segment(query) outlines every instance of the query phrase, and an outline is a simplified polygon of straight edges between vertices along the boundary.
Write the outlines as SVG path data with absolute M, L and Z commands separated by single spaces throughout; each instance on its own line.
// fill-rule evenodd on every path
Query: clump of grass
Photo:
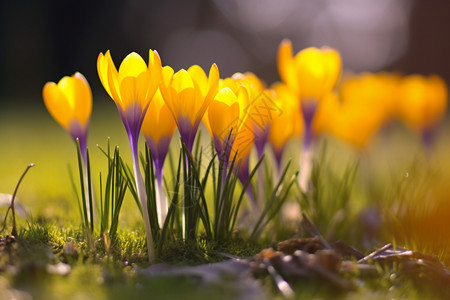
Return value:
M 194 265 L 217 262 L 222 261 L 231 257 L 236 257 L 245 258 L 250 257 L 258 253 L 268 245 L 265 243 L 260 243 L 252 242 L 247 239 L 236 237 L 232 239 L 229 239 L 227 243 L 212 241 L 201 238 L 196 242 L 184 242 L 180 240 L 174 240 L 167 243 L 165 250 L 160 256 L 160 260 L 168 263 Z
M 358 162 L 348 164 L 344 170 L 335 171 L 327 155 L 327 143 L 325 142 L 322 147 L 319 157 L 314 160 L 311 177 L 312 189 L 307 193 L 300 192 L 302 195 L 300 203 L 301 209 L 308 215 L 319 230 L 327 240 L 331 240 L 339 238 L 348 241 L 352 241 L 350 234 L 350 229 L 355 222 L 355 213 L 352 201 L 353 186 L 358 169 Z
M 415 160 L 409 169 L 407 177 L 403 177 L 399 182 L 395 191 L 391 197 L 388 208 L 385 213 L 386 225 L 383 229 L 387 238 L 393 238 L 399 246 L 410 248 L 417 251 L 436 255 L 448 266 L 450 266 L 450 241 L 447 234 L 450 227 L 450 205 L 448 192 L 448 182 L 444 179 L 449 177 L 442 175 L 426 162 Z
M 107 236 L 110 239 L 114 239 L 117 233 L 120 213 L 127 189 L 130 184 L 129 177 L 125 176 L 123 171 L 124 165 L 119 153 L 119 147 L 115 147 L 113 155 L 111 157 L 110 145 L 108 140 L 107 154 L 102 150 L 103 153 L 107 156 L 108 164 L 107 174 L 105 184 L 104 193 L 102 190 L 102 178 L 100 172 L 100 206 L 99 210 L 100 228 L 100 233 Z

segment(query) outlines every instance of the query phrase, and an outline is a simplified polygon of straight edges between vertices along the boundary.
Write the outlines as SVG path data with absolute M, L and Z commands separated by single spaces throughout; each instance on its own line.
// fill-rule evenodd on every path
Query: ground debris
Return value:
M 357 288 L 356 280 L 367 277 L 383 277 L 383 271 L 407 276 L 413 279 L 420 278 L 424 274 L 429 275 L 432 279 L 436 279 L 446 286 L 450 283 L 450 271 L 437 257 L 402 248 L 394 248 L 390 243 L 365 256 L 361 252 L 341 241 L 330 243 L 324 240 L 317 229 L 307 216 L 303 215 L 302 225 L 314 237 L 295 238 L 280 242 L 276 245 L 275 249 L 271 248 L 265 249 L 253 257 L 248 259 L 256 275 L 264 273 L 272 277 L 275 284 L 283 295 L 289 298 L 292 290 L 289 284 L 298 279 L 304 279 L 319 277 L 332 286 L 342 291 L 351 291 Z
M 0 238 L 0 247 L 10 247 L 14 242 L 15 244 L 16 240 L 15 236 L 11 235 L 7 235 L 5 238 L 1 237 Z
M 0 237 L 0 254 L 6 254 L 10 255 L 16 242 L 16 240 L 15 236 L 11 235 L 6 235 L 6 237 Z
M 265 276 L 269 276 L 280 293 L 286 298 L 292 298 L 296 296 L 294 290 L 291 286 L 297 282 L 301 282 L 315 278 L 340 292 L 347 292 L 356 290 L 364 280 L 381 278 L 386 274 L 404 275 L 412 279 L 419 278 L 424 274 L 430 275 L 431 280 L 437 279 L 446 287 L 450 282 L 450 271 L 437 257 L 402 248 L 394 248 L 390 243 L 364 256 L 360 251 L 341 241 L 330 243 L 325 240 L 305 214 L 303 225 L 313 237 L 295 238 L 279 242 L 272 248 L 267 248 L 250 258 L 240 258 L 223 253 L 219 253 L 230 260 L 217 263 L 195 266 L 173 266 L 165 264 L 160 264 L 137 270 L 141 274 L 145 276 L 186 276 L 192 278 L 196 278 L 205 284 L 213 284 L 223 282 L 224 278 L 233 278 L 234 285 L 240 287 L 239 290 L 244 291 L 240 294 L 241 298 L 250 299 L 262 299 L 264 294 L 256 279 Z M 247 287 L 252 287 L 249 292 Z
M 193 266 L 176 266 L 163 263 L 154 265 L 147 268 L 137 268 L 137 273 L 144 276 L 154 277 L 155 276 L 165 276 L 186 277 L 200 281 L 201 284 L 212 285 L 224 285 L 226 281 L 237 294 L 236 299 L 266 299 L 267 295 L 260 282 L 252 276 L 252 268 L 247 259 L 231 259 L 226 261 L 215 263 Z
M 285 254 L 294 254 L 295 251 L 300 250 L 304 251 L 308 253 L 314 253 L 318 250 L 326 249 L 326 247 L 321 241 L 318 237 L 313 237 L 309 238 L 295 238 L 283 241 L 277 244 L 276 250 L 281 252 Z
M 401 248 L 394 248 L 392 244 L 388 244 L 371 253 L 358 261 L 358 263 L 363 263 L 371 260 L 386 266 L 391 266 L 395 263 L 400 265 L 400 271 L 406 274 L 417 276 L 425 272 L 446 283 L 450 283 L 450 271 L 435 255 L 424 254 L 419 252 Z
M 251 265 L 256 273 L 260 274 L 266 272 L 273 277 L 274 271 L 287 282 L 283 284 L 287 286 L 289 281 L 302 278 L 310 278 L 316 276 L 320 277 L 339 289 L 346 291 L 354 290 L 355 288 L 352 282 L 340 276 L 342 261 L 343 263 L 342 255 L 332 249 L 317 248 L 314 252 L 309 252 L 301 249 L 297 249 L 292 253 L 292 248 L 288 246 L 288 253 L 277 251 L 270 249 L 266 249 L 251 259 Z M 291 244 L 305 245 L 309 245 L 312 239 L 296 239 L 290 243 L 286 241 L 281 245 Z M 269 270 L 271 266 L 275 270 Z M 312 250 L 308 246 L 307 249 Z

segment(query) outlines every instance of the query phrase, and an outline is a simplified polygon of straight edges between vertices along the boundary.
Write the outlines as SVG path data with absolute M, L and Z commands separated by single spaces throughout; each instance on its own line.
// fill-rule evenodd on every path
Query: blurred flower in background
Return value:
M 300 108 L 299 102 L 296 95 L 283 83 L 275 83 L 272 87 L 276 94 L 275 103 L 279 108 L 281 112 L 279 115 L 275 115 L 271 123 L 268 139 L 269 143 L 274 151 L 275 157 L 279 171 L 281 171 L 281 159 L 286 146 L 290 139 L 297 137 L 298 138 L 303 133 L 304 125 L 303 119 Z
M 444 115 L 447 108 L 448 96 L 448 90 L 446 85 L 440 76 L 435 75 L 431 75 L 428 77 L 416 74 L 405 77 L 401 80 L 399 89 L 399 98 L 400 114 L 405 123 L 415 130 L 424 131 L 433 129 L 442 118 Z
M 378 132 L 381 127 L 389 122 L 396 116 L 398 104 L 398 86 L 401 78 L 395 74 L 381 73 L 363 73 L 359 75 L 347 76 L 343 81 L 339 89 L 340 103 L 336 108 L 337 110 L 334 117 L 328 118 L 331 123 L 329 130 L 338 137 L 361 149 L 365 148 L 372 137 Z
M 399 114 L 403 121 L 412 129 L 422 135 L 422 139 L 425 146 L 429 148 L 432 146 L 436 127 L 446 114 L 448 103 L 448 87 L 441 77 L 436 75 L 425 76 L 415 74 L 403 78 L 399 87 Z

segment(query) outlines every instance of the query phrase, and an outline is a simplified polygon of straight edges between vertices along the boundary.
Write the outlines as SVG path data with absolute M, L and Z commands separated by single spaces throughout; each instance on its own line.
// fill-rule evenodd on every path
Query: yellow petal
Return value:
M 438 121 L 444 117 L 447 108 L 448 100 L 448 91 L 447 86 L 443 79 L 436 75 L 431 75 L 428 79 L 429 84 L 430 96 L 430 108 L 426 117 L 428 120 L 428 126 L 431 126 Z
M 216 64 L 214 63 L 213 63 L 210 69 L 208 77 L 208 84 L 210 93 L 215 94 L 216 94 L 220 77 L 219 70 Z
M 161 127 L 160 134 L 161 137 L 166 136 L 172 136 L 176 128 L 176 124 L 170 111 L 167 106 L 167 105 L 164 104 L 161 108 L 159 116 L 159 126 Z
M 232 90 L 230 88 L 226 87 L 219 91 L 219 92 L 214 99 L 214 101 L 222 102 L 228 105 L 230 105 L 237 102 L 238 101 L 236 96 Z
M 140 55 L 134 52 L 132 52 L 125 57 L 121 64 L 119 68 L 119 81 L 121 82 L 124 78 L 129 77 L 137 77 L 142 73 L 144 73 L 148 71 L 147 66 L 145 62 Z
M 120 85 L 118 73 L 116 68 L 108 51 L 106 58 L 108 61 L 108 68 L 107 77 L 109 88 L 109 89 L 112 99 L 124 109 L 120 95 Z
M 247 108 L 250 103 L 250 98 L 249 93 L 246 87 L 241 85 L 238 90 L 237 93 L 237 100 L 239 104 L 239 108 L 240 110 L 239 114 L 241 119 L 244 120 L 247 116 L 248 118 L 248 110 Z
M 241 85 L 239 82 L 229 77 L 228 78 L 222 79 L 219 80 L 219 90 L 220 90 L 225 87 L 227 87 L 231 89 L 234 93 L 238 93 L 238 91 Z
M 101 82 L 108 94 L 112 97 L 109 86 L 108 79 L 108 63 L 103 53 L 100 53 L 97 60 L 97 71 Z M 106 52 L 109 53 L 109 50 Z
M 69 130 L 69 123 L 71 119 L 71 108 L 68 101 L 66 99 L 64 94 L 56 84 L 52 82 L 45 83 L 43 90 L 43 95 L 44 103 L 47 109 L 53 118 L 63 127 L 67 130 Z
M 294 125 L 294 121 L 291 114 L 284 113 L 278 117 L 274 118 L 271 124 L 268 137 L 269 142 L 273 145 L 277 152 L 281 152 L 283 148 L 284 148 L 286 144 L 294 135 L 295 130 Z
M 137 97 L 136 93 L 137 91 L 137 82 L 136 78 L 130 77 L 128 77 L 123 79 L 120 83 L 120 96 L 122 109 L 125 111 L 129 108 L 133 108 L 134 109 Z M 141 109 L 142 109 L 142 105 L 141 105 Z
M 208 90 L 206 96 L 201 92 L 197 86 L 196 91 L 196 110 L 195 120 L 201 120 L 213 98 L 215 97 L 218 92 L 219 83 L 220 77 L 218 68 L 215 62 L 211 67 L 209 72 L 208 81 Z
M 323 93 L 326 94 L 333 90 L 337 83 L 339 79 L 341 73 L 342 65 L 342 61 L 339 52 L 332 48 L 326 47 L 322 47 L 321 50 L 323 54 L 324 58 L 324 64 L 327 71 L 327 75 L 324 84 L 326 91 Z
M 281 153 L 286 144 L 291 138 L 300 136 L 302 134 L 304 125 L 302 116 L 300 113 L 300 106 L 295 93 L 289 89 L 287 85 L 283 83 L 276 83 L 272 85 L 273 92 L 275 90 L 275 104 L 281 112 L 274 115 L 270 125 L 270 129 L 268 139 L 271 144 L 277 153 Z
M 116 103 L 121 104 L 121 98 L 120 100 L 119 90 L 118 73 L 110 54 L 109 49 L 104 56 L 102 53 L 99 54 L 97 62 L 97 70 L 102 84 L 109 95 Z
M 174 74 L 173 76 L 172 87 L 175 91 L 176 93 L 180 93 L 182 91 L 186 89 L 194 89 L 194 83 L 190 75 L 186 70 L 182 69 L 181 70 Z
M 312 129 L 315 134 L 319 134 L 325 132 L 329 132 L 335 121 L 336 116 L 339 114 L 339 110 L 340 108 L 338 96 L 334 93 L 329 93 L 324 97 L 320 103 L 319 103 L 312 122 Z
M 147 137 L 152 137 L 156 144 L 157 144 L 162 137 L 171 136 L 175 130 L 176 124 L 170 111 L 168 107 L 165 103 L 159 90 L 155 94 L 151 102 L 146 114 L 143 122 L 142 129 L 143 134 Z
M 115 84 L 114 81 L 117 81 L 117 70 L 112 60 L 109 49 L 104 56 L 102 52 L 99 55 L 97 61 L 97 70 L 102 84 L 107 92 L 113 100 L 118 101 L 117 94 L 117 89 L 113 91 L 112 89 L 117 88 L 119 84 Z M 114 80 L 110 80 L 110 77 L 114 78 Z
M 149 52 L 149 61 L 148 68 L 151 72 L 153 70 L 160 71 L 162 68 L 161 60 L 159 55 L 157 51 L 156 50 L 154 51 L 150 49 Z
M 298 84 L 302 99 L 313 99 L 320 100 L 323 96 L 332 91 L 339 77 L 341 69 L 341 60 L 338 52 L 333 49 L 325 47 L 321 49 L 312 47 L 301 50 L 294 58 L 297 75 Z
M 73 114 L 76 119 L 80 122 L 82 126 L 86 126 L 90 118 L 92 110 L 92 93 L 89 84 L 85 78 L 82 74 L 77 72 L 71 78 L 74 90 L 73 94 L 74 108 Z M 69 98 L 69 96 L 66 92 L 66 98 Z
M 283 82 L 284 82 L 288 85 L 290 89 L 297 93 L 299 92 L 299 88 L 298 84 L 297 73 L 295 69 L 295 65 L 293 57 L 293 53 L 292 44 L 290 40 L 284 39 L 281 43 L 278 50 L 277 62 L 278 70 L 280 76 Z
M 238 100 L 236 96 L 231 89 L 226 87 L 221 90 L 210 104 L 208 111 L 210 123 L 211 130 L 214 136 L 218 137 L 222 142 L 227 139 L 231 131 L 233 136 L 235 136 L 238 130 L 239 121 L 239 113 L 240 113 Z
M 361 149 L 366 147 L 368 142 L 379 129 L 382 123 L 381 120 L 380 115 L 376 113 L 368 107 L 364 108 L 360 107 L 345 106 L 341 106 L 339 112 L 333 119 L 334 120 L 330 127 L 330 131 L 339 138 Z
M 278 116 L 283 116 L 284 114 L 288 114 L 290 119 L 293 123 L 293 129 L 292 136 L 299 136 L 303 133 L 304 127 L 304 123 L 303 116 L 301 113 L 300 102 L 298 101 L 298 97 L 286 84 L 280 83 L 276 83 L 272 85 L 272 89 L 275 91 L 276 97 L 276 104 L 279 110 L 279 114 L 275 114 L 274 119 Z
M 161 79 L 159 87 L 159 89 L 164 100 L 172 114 L 173 114 L 174 118 L 176 118 L 176 116 L 174 108 L 173 98 L 171 84 L 173 79 L 174 71 L 170 66 L 166 66 L 162 68 Z
M 429 78 L 419 75 L 411 75 L 404 78 L 401 83 L 399 91 L 401 108 L 400 112 L 405 122 L 412 127 L 419 130 L 428 128 L 433 126 L 444 116 L 447 105 L 448 97 L 447 87 L 444 81 L 435 75 L 429 77 Z
M 149 73 L 148 71 L 149 76 L 148 97 L 151 98 L 156 92 L 160 84 L 162 77 L 162 70 L 161 61 L 158 52 L 156 51 L 149 50 L 149 62 L 148 67 Z
M 241 126 L 235 138 L 230 156 L 230 159 L 232 159 L 236 153 L 236 163 L 242 162 L 243 160 L 247 159 L 250 154 L 252 148 L 254 144 L 254 138 L 253 122 L 251 118 L 247 118 Z
M 164 86 L 162 87 L 167 87 L 171 85 L 172 80 L 174 73 L 174 71 L 170 66 L 166 66 L 162 68 L 162 77 L 161 84 Z
M 342 102 L 344 106 L 350 106 L 359 108 L 362 110 L 369 108 L 375 114 L 380 114 L 381 119 L 379 120 L 382 122 L 392 117 L 396 109 L 394 105 L 397 100 L 397 89 L 398 81 L 393 77 L 383 73 L 378 74 L 364 73 L 363 74 L 346 78 L 341 85 L 340 92 Z
M 191 77 L 198 85 L 201 91 L 202 96 L 205 97 L 207 93 L 208 89 L 208 79 L 205 73 L 201 67 L 197 65 L 192 65 L 187 71 Z
M 182 117 L 188 117 L 192 125 L 196 120 L 195 116 L 198 109 L 201 104 L 196 103 L 195 91 L 194 82 L 189 74 L 186 70 L 182 69 L 174 74 L 171 84 L 171 94 L 174 116 L 178 121 Z

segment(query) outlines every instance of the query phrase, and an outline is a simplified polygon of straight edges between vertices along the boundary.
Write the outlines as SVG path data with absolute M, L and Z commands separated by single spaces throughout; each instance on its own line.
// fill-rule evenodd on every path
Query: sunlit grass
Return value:
M 73 143 L 64 130 L 48 117 L 44 107 L 37 105 L 23 110 L 8 107 L 1 110 L 0 121 L 0 138 L 3 144 L 0 157 L 0 193 L 11 193 L 24 167 L 31 162 L 36 164 L 24 180 L 23 186 L 18 195 L 20 202 L 25 205 L 33 216 L 58 218 L 63 222 L 79 221 L 76 195 L 72 189 L 68 172 L 68 166 L 72 166 L 72 171 L 76 173 L 76 155 Z M 330 137 L 325 137 L 328 141 L 327 158 L 327 167 L 336 171 L 342 170 L 349 164 L 360 162 L 350 204 L 356 213 L 369 206 L 376 206 L 383 215 L 390 209 L 398 185 L 408 177 L 414 176 L 412 168 L 413 163 L 419 159 L 442 178 L 448 174 L 450 159 L 447 158 L 446 151 L 449 142 L 445 140 L 447 126 L 439 133 L 435 149 L 427 160 L 419 139 L 406 130 L 401 126 L 395 125 L 379 135 L 365 153 L 359 153 L 348 146 Z M 128 150 L 126 134 L 113 105 L 102 104 L 94 107 L 90 134 L 88 138 L 92 164 L 92 174 L 98 195 L 98 180 L 99 172 L 106 174 L 105 156 L 97 149 L 97 144 L 105 148 L 107 144 L 107 137 L 111 137 L 111 145 L 120 145 L 121 155 L 126 162 L 131 156 Z M 126 223 L 135 223 L 139 212 L 128 194 L 121 217 Z M 289 144 L 286 157 L 298 155 L 299 142 L 294 140 Z M 173 138 L 171 151 L 178 152 L 177 138 Z M 289 201 L 295 201 L 294 197 L 299 197 L 298 193 L 293 192 Z M 166 174 L 166 180 L 172 184 L 171 174 Z M 291 169 L 293 174 L 298 166 L 293 165 Z M 319 154 L 319 146 L 315 152 L 315 159 Z M 271 163 L 271 156 L 267 154 L 267 162 Z M 203 133 L 202 144 L 207 139 Z M 257 163 L 253 158 L 250 165 Z M 434 180 L 433 184 L 438 184 L 439 180 Z M 211 193 L 209 187 L 207 193 Z M 168 173 L 170 168 L 166 168 Z

